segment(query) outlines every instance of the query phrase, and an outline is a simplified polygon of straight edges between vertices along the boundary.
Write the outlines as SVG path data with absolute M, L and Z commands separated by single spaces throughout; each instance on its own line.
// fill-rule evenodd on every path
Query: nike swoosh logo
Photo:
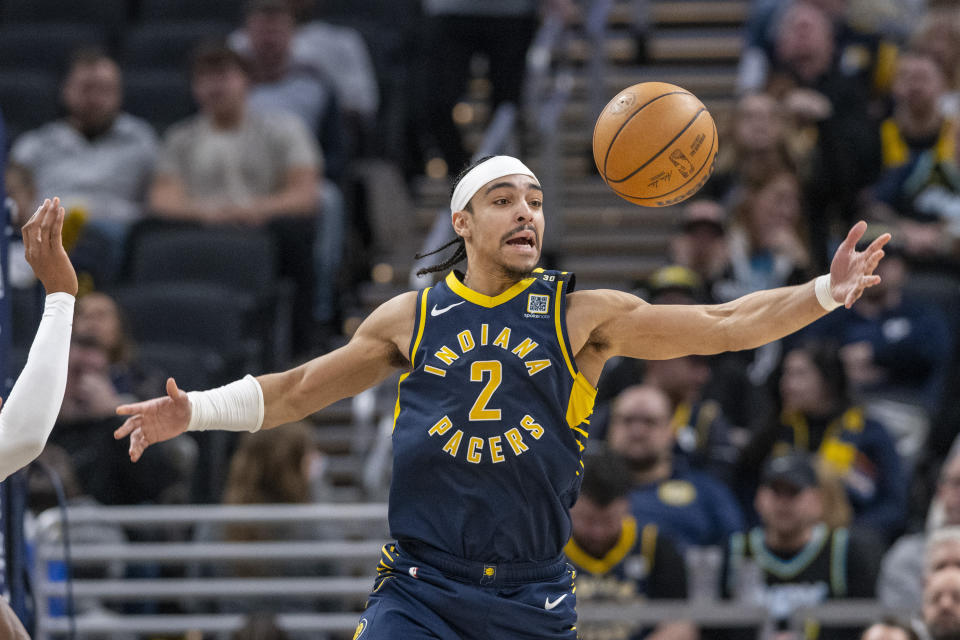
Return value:
M 435 304 L 431 311 L 431 316 L 435 317 L 447 312 L 452 308 L 461 304 L 463 304 L 467 301 L 462 301 L 460 302 L 454 303 L 450 305 L 440 309 L 439 310 Z
M 564 600 L 569 594 L 564 594 L 552 602 L 551 602 L 548 596 L 545 600 L 544 608 L 547 610 L 552 610 Z

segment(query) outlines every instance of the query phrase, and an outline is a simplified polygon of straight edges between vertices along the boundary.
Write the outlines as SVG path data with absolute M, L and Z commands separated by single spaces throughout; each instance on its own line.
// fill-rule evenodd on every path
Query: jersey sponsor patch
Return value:
M 532 293 L 528 295 L 527 308 L 527 313 L 543 315 L 549 313 L 549 305 L 550 297 L 546 295 L 536 294 Z

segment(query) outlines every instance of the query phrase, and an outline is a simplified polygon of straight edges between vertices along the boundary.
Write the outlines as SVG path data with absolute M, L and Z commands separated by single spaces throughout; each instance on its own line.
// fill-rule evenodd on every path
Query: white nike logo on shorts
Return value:
M 439 310 L 435 304 L 431 311 L 431 316 L 437 316 L 441 315 L 446 312 L 452 308 L 461 304 L 465 303 L 467 301 L 463 301 L 455 303 L 450 305 L 440 309 Z
M 552 610 L 564 600 L 569 594 L 564 594 L 552 602 L 551 601 L 548 596 L 545 600 L 544 608 L 547 610 Z

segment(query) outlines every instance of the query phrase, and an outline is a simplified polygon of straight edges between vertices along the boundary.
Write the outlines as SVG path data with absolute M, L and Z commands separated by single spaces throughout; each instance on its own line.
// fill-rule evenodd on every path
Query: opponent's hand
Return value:
M 856 251 L 857 242 L 862 238 L 867 228 L 866 222 L 860 221 L 852 227 L 843 243 L 839 246 L 830 267 L 831 294 L 836 301 L 843 301 L 845 308 L 850 308 L 861 295 L 865 289 L 880 282 L 880 277 L 873 274 L 884 254 L 883 247 L 891 238 L 890 234 L 886 233 L 878 237 L 862 252 Z
M 62 244 L 62 231 L 65 212 L 58 197 L 51 200 L 47 198 L 22 228 L 22 232 L 26 259 L 37 277 L 43 285 L 47 293 L 65 292 L 76 297 L 78 284 L 76 273 Z
M 132 461 L 137 462 L 149 445 L 171 439 L 186 431 L 191 415 L 191 409 L 187 394 L 178 388 L 173 378 L 168 378 L 166 385 L 167 395 L 146 401 L 122 405 L 116 408 L 116 414 L 129 416 L 122 426 L 114 432 L 115 440 L 130 436 L 129 454 Z

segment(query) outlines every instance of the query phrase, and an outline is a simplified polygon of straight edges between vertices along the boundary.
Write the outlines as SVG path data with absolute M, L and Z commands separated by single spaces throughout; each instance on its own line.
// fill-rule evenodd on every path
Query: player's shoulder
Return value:
M 579 315 L 588 315 L 594 317 L 603 317 L 628 312 L 647 303 L 635 295 L 622 291 L 610 289 L 585 289 L 572 292 L 567 297 L 567 303 L 570 314 Z

